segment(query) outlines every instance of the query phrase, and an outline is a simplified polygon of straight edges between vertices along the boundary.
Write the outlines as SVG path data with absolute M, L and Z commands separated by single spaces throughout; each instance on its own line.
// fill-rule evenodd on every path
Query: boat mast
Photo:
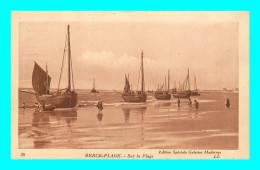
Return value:
M 141 72 L 142 76 L 142 85 L 141 90 L 143 94 L 144 92 L 144 76 L 143 63 L 143 52 L 142 50 L 141 57 L 141 68 L 142 74 Z
M 165 78 L 165 92 L 166 90 L 166 85 L 167 87 L 166 82 L 166 75 Z
M 93 85 L 93 89 L 95 89 L 95 79 L 94 77 Z
M 169 93 L 170 83 L 170 70 L 168 70 L 168 91 Z
M 190 87 L 189 74 L 189 68 L 188 71 L 188 78 L 187 76 L 188 80 L 188 91 L 190 91 Z
M 197 90 L 196 77 L 195 75 L 194 78 L 194 90 Z
M 47 62 L 46 63 L 46 95 L 48 92 L 48 75 Z
M 68 34 L 68 89 L 70 92 L 71 88 L 71 81 L 70 77 L 71 73 L 70 70 L 71 72 L 71 67 L 70 69 L 71 65 L 70 63 L 71 61 L 71 56 L 70 41 L 70 30 L 69 32 L 70 27 L 69 24 L 67 28 Z

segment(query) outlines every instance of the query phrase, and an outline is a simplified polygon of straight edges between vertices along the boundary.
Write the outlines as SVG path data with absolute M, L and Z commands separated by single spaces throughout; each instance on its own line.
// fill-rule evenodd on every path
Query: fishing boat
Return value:
M 93 84 L 93 88 L 91 89 L 91 93 L 98 93 L 100 92 L 96 90 L 95 87 L 95 80 L 94 78 Z
M 166 91 L 166 76 L 165 79 L 165 83 L 164 85 L 165 89 L 163 92 L 163 86 L 156 91 L 154 95 L 157 100 L 170 100 L 171 98 L 171 94 L 169 89 L 170 83 L 170 74 L 168 69 L 168 88 Z
M 189 98 L 191 95 L 190 87 L 189 74 L 189 70 L 188 68 L 188 73 L 182 85 L 179 83 L 179 91 L 178 91 L 174 94 L 172 94 L 174 98 Z
M 32 77 L 32 83 L 33 89 L 35 92 L 37 101 L 43 106 L 43 110 L 49 110 L 47 111 L 53 110 L 56 108 L 74 108 L 77 104 L 77 94 L 74 89 L 74 82 L 73 78 L 72 61 L 71 57 L 70 40 L 70 28 L 68 24 L 64 51 L 60 75 L 57 92 L 56 93 L 50 92 L 50 86 L 51 78 L 48 73 L 47 64 L 46 62 L 46 70 L 42 69 L 35 61 Z M 66 57 L 67 55 L 68 65 L 68 84 L 67 88 L 63 89 L 60 89 L 60 83 L 62 75 L 64 63 Z M 73 90 L 71 87 L 72 84 Z
M 196 78 L 196 76 L 194 76 L 194 90 L 191 91 L 191 96 L 199 96 L 200 94 L 197 89 Z
M 124 90 L 122 94 L 122 97 L 125 102 L 138 103 L 142 102 L 146 102 L 147 97 L 145 93 L 144 84 L 144 77 L 143 60 L 143 52 L 142 50 L 141 57 L 141 66 L 139 74 L 141 71 L 141 89 L 142 90 L 138 91 L 138 86 L 136 92 L 131 90 L 129 80 L 129 75 L 128 78 L 125 74 L 125 85 Z M 138 81 L 139 83 L 139 80 Z

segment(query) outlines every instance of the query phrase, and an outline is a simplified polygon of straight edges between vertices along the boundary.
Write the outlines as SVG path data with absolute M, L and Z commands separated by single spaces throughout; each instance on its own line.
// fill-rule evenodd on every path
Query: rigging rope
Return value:
M 147 68 L 148 66 L 148 71 L 152 80 L 152 82 L 154 86 L 155 90 L 156 88 L 156 84 L 155 86 L 154 80 L 150 71 L 151 70 L 149 66 L 146 62 L 147 61 L 144 61 L 146 65 Z
M 74 82 L 73 71 L 72 62 L 72 58 L 71 61 L 71 68 L 72 80 L 73 90 L 74 92 Z
M 63 56 L 61 70 L 59 80 L 58 86 L 58 90 L 56 91 L 59 91 L 60 85 L 60 83 L 62 75 L 64 64 L 64 62 L 66 54 L 66 50 L 67 44 L 68 34 L 66 34 L 65 47 L 64 46 Z
M 137 86 L 137 92 L 138 90 L 139 82 L 141 69 L 141 66 L 140 66 L 138 79 Z

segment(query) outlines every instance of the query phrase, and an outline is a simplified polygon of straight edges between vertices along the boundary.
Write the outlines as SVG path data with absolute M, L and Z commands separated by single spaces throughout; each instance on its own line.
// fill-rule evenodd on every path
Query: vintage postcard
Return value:
M 170 11 L 136 11 L 58 12 L 11 12 L 11 103 L 11 159 L 249 159 L 249 12 L 245 11 L 178 12 Z

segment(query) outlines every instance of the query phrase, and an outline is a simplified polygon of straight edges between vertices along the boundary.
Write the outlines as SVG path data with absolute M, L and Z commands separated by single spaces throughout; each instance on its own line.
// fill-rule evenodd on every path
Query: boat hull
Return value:
M 155 95 L 154 95 L 157 100 L 170 100 L 171 98 L 171 94 L 167 93 L 166 94 L 160 93 L 155 93 Z
M 146 94 L 122 94 L 122 97 L 125 102 L 138 103 L 142 102 L 146 102 L 147 98 Z
M 178 92 L 180 93 L 177 92 L 176 94 L 172 94 L 174 98 L 189 98 L 191 96 L 191 92 Z
M 36 97 L 38 101 L 41 105 L 51 105 L 55 107 L 56 108 L 74 108 L 77 104 L 77 93 L 73 92 L 71 93 L 64 93 L 60 94 L 48 95 L 36 96 Z
M 91 93 L 98 93 L 100 92 L 94 89 L 93 90 L 92 88 Z

